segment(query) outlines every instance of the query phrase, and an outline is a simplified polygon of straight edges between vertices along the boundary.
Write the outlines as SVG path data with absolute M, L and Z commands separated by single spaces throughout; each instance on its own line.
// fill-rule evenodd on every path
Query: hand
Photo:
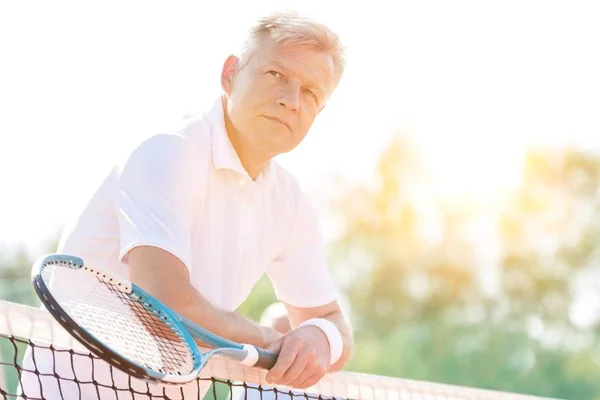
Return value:
M 280 353 L 277 361 L 267 374 L 266 379 L 268 383 L 284 385 L 300 389 L 309 387 L 317 383 L 330 368 L 330 349 L 327 337 L 317 326 L 305 326 L 300 328 L 293 330 L 269 346 L 268 350 Z

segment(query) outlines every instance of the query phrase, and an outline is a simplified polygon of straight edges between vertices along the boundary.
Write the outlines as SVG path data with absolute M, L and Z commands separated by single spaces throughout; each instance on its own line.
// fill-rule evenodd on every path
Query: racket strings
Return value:
M 169 360 L 175 367 L 167 371 L 170 373 L 179 371 L 177 366 L 187 364 L 187 359 L 183 356 L 188 354 L 187 346 L 180 335 L 174 331 L 161 313 L 153 308 L 151 304 L 131 300 L 129 296 L 117 291 L 122 300 L 130 302 L 134 312 L 146 329 L 153 334 L 156 341 L 160 343 L 157 349 L 161 355 L 161 360 Z
M 53 296 L 70 317 L 82 328 L 117 353 L 145 368 L 166 374 L 184 375 L 192 371 L 195 364 L 194 355 L 178 330 L 173 327 L 166 316 L 136 295 L 122 291 L 118 283 L 108 282 L 93 274 L 75 267 L 58 265 L 45 268 L 42 275 Z

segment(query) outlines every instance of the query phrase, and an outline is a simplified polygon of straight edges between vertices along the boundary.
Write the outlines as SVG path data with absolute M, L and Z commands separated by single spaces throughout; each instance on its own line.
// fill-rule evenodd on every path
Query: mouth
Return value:
M 283 125 L 287 127 L 290 132 L 292 131 L 291 127 L 288 123 L 281 119 L 276 117 L 266 116 L 262 116 L 265 118 L 272 121 Z

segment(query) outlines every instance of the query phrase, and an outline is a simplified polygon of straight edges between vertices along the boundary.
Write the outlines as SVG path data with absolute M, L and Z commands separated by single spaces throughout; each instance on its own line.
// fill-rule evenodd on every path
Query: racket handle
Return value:
M 258 360 L 255 365 L 255 366 L 266 369 L 271 369 L 275 364 L 277 360 L 278 354 L 257 347 L 256 349 L 259 355 Z

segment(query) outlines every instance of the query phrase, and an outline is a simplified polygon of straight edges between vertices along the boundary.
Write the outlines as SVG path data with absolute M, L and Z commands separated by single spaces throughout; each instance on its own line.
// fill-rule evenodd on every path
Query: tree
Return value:
M 330 259 L 350 301 L 356 328 L 357 348 L 351 364 L 352 370 L 566 398 L 593 398 L 600 395 L 600 386 L 594 378 L 600 371 L 591 354 L 599 349 L 593 331 L 574 326 L 568 317 L 573 305 L 574 278 L 594 264 L 600 228 L 598 178 L 600 174 L 600 161 L 597 156 L 570 149 L 555 151 L 532 150 L 528 156 L 521 189 L 507 195 L 509 199 L 502 209 L 492 215 L 468 198 L 452 203 L 435 195 L 414 143 L 405 137 L 396 137 L 382 155 L 373 182 L 346 186 L 332 204 L 342 226 L 340 235 L 330 249 Z M 481 242 L 472 227 L 484 216 L 497 221 L 497 244 L 500 249 L 499 259 L 480 258 Z M 482 283 L 484 274 L 496 271 L 496 291 L 486 290 Z M 551 339 L 558 334 L 563 338 L 576 338 L 578 346 Z

